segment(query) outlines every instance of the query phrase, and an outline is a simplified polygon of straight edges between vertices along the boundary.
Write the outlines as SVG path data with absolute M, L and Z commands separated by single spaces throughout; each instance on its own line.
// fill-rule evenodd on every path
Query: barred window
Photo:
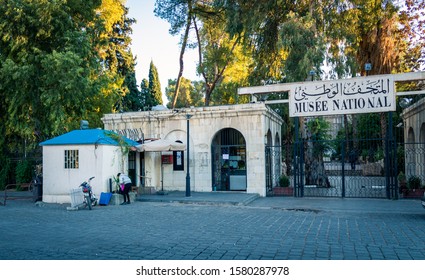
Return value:
M 79 167 L 79 150 L 65 150 L 64 153 L 64 165 L 65 169 L 78 169 Z

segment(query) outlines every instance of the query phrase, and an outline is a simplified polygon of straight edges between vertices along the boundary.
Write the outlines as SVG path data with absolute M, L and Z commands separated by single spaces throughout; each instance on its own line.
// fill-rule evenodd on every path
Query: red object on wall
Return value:
M 173 155 L 162 155 L 162 163 L 165 164 L 172 164 L 173 162 Z

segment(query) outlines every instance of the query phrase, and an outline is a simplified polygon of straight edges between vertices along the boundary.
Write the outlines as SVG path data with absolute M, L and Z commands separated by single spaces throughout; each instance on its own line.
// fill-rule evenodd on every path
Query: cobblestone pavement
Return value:
M 35 204 L 28 201 L 11 201 L 5 206 L 0 206 L 0 260 L 66 260 L 97 259 L 168 260 L 208 259 L 219 260 L 245 259 L 306 260 L 378 260 L 382 259 L 399 260 L 425 260 L 425 211 L 417 201 L 364 200 L 293 199 L 259 198 L 245 205 L 197 204 L 172 202 L 138 201 L 122 206 L 97 206 L 92 210 L 66 211 L 66 205 L 50 204 Z

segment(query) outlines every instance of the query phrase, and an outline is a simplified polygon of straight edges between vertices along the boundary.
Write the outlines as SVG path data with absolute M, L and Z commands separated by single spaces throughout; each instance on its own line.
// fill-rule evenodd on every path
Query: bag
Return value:
M 124 191 L 125 185 L 126 184 L 121 184 L 120 187 L 121 191 Z

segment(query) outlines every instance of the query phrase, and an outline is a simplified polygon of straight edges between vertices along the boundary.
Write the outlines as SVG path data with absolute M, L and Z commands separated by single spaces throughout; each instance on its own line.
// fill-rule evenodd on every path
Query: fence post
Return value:
M 302 159 L 303 153 L 302 147 L 301 145 L 299 135 L 299 119 L 297 116 L 295 119 L 295 138 L 293 163 L 294 169 L 294 196 L 297 197 L 302 197 L 303 195 L 303 158 Z
M 388 121 L 386 137 L 385 142 L 385 155 L 384 159 L 386 179 L 386 191 L 388 199 L 398 199 L 398 193 L 397 170 L 397 154 L 394 136 L 393 131 L 393 127 L 392 112 L 388 112 Z
M 345 188 L 345 148 L 347 144 L 347 139 L 341 141 L 342 146 L 341 155 L 342 170 L 341 171 L 341 183 L 342 193 L 341 195 L 343 199 L 345 196 L 346 189 Z

